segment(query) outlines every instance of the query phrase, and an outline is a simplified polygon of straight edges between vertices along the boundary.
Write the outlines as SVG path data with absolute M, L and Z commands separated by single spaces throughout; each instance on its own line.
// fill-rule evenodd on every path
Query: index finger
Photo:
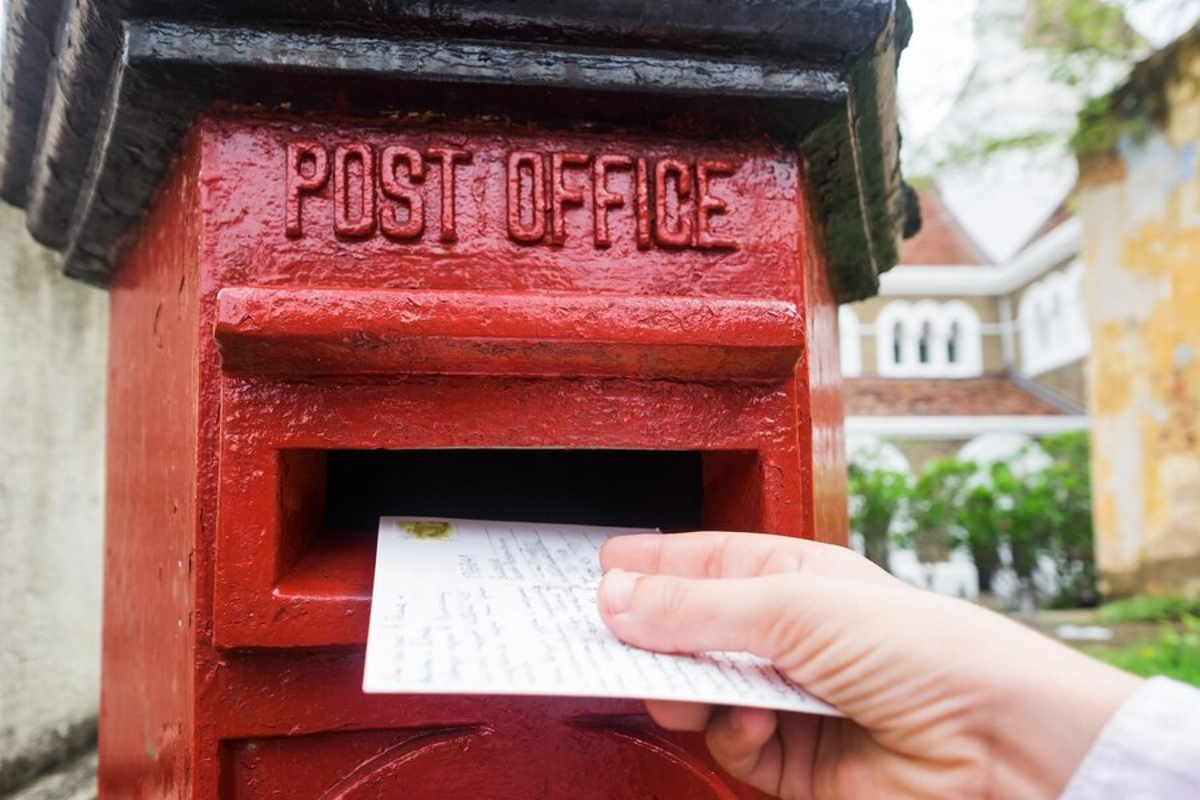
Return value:
M 845 547 L 789 537 L 752 533 L 718 532 L 697 532 L 676 534 L 649 534 L 618 536 L 607 541 L 601 551 L 601 565 L 604 573 L 614 568 L 645 574 L 661 574 L 695 578 L 740 578 L 791 572 L 874 582 L 895 582 L 894 578 L 874 564 Z

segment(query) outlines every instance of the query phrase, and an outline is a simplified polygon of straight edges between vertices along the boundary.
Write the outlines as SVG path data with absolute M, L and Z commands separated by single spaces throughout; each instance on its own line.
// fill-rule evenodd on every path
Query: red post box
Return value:
M 473 697 L 365 696 L 360 689 L 378 516 L 404 514 L 762 531 L 842 542 L 846 539 L 835 302 L 867 294 L 894 257 L 902 209 L 891 93 L 905 14 L 890 1 L 543 4 L 531 2 L 202 4 L 18 2 L 9 44 L 1 189 L 26 210 L 35 235 L 66 252 L 67 273 L 109 287 L 112 300 L 101 790 L 104 798 L 647 797 L 752 797 L 713 766 L 699 738 L 658 732 L 631 702 Z

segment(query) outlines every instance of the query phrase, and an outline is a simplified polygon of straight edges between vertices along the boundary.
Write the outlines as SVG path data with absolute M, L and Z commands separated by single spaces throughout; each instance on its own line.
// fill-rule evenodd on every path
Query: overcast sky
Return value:
M 1126 18 L 1132 26 L 1156 48 L 1160 48 L 1173 41 L 1197 23 L 1200 18 L 1200 0 L 1109 0 L 1126 9 Z
M 914 35 L 900 62 L 899 97 L 905 170 L 908 175 L 936 179 L 943 197 L 968 232 L 996 263 L 1006 263 L 1065 198 L 1075 183 L 1076 161 L 1065 145 L 1085 95 L 1104 93 L 1125 74 L 1116 64 L 1089 72 L 1088 85 L 1071 88 L 1051 80 L 1045 54 L 1023 49 L 1019 41 L 1024 0 L 908 0 L 913 11 Z M 1128 21 L 1152 46 L 1161 47 L 1185 32 L 1200 18 L 1200 0 L 1112 0 L 1125 7 Z M 1057 143 L 1034 150 L 1019 149 L 994 153 L 983 162 L 948 158 L 956 145 L 1035 133 L 1053 134 Z M 977 14 L 987 21 L 977 31 Z M 969 79 L 971 92 L 961 94 Z
M 914 22 L 913 35 L 909 46 L 902 55 L 899 79 L 899 99 L 905 136 L 921 140 L 934 130 L 950 111 L 954 98 L 973 69 L 978 53 L 973 24 L 977 0 L 909 0 Z
M 978 49 L 973 23 L 978 0 L 909 0 L 914 20 L 913 38 L 901 61 L 899 95 L 903 125 L 906 136 L 918 141 L 933 132 L 949 112 L 957 95 L 976 63 Z M 1154 47 L 1165 46 L 1200 21 L 1200 0 L 1109 0 L 1125 8 L 1128 21 Z M 1025 0 L 1010 0 L 1016 5 Z

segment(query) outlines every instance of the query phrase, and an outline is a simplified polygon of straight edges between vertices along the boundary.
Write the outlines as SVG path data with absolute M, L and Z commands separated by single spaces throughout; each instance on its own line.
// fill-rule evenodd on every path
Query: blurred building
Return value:
M 1086 428 L 1084 373 L 1090 346 L 1082 299 L 1081 225 L 1060 206 L 1008 261 L 994 264 L 966 231 L 935 185 L 920 191 L 923 231 L 905 244 L 900 265 L 883 276 L 879 296 L 840 309 L 841 349 L 846 401 L 847 435 L 851 458 L 885 450 L 893 468 L 904 461 L 918 468 L 931 458 L 959 454 L 982 463 L 1015 456 L 1038 436 Z
M 1078 201 L 1086 266 L 1085 293 L 1094 356 L 1088 383 L 1088 397 L 1093 419 L 1093 467 L 1097 557 L 1106 593 L 1113 595 L 1140 593 L 1200 593 L 1200 26 L 1136 67 L 1128 83 L 1085 113 L 1077 139 L 1081 174 Z
M 1082 296 L 1081 225 L 1060 205 L 1012 250 L 1012 257 L 997 264 L 970 235 L 939 188 L 930 184 L 919 193 L 924 226 L 918 235 L 905 243 L 899 266 L 883 276 L 879 296 L 839 309 L 848 457 L 853 464 L 914 474 L 938 457 L 956 456 L 985 466 L 1000 461 L 1038 468 L 1046 458 L 1036 443 L 1037 437 L 1087 428 L 1085 379 L 1090 343 Z M 922 566 L 911 548 L 892 548 L 888 567 L 900 578 L 948 594 L 974 598 L 979 592 L 977 571 L 965 553 L 955 552 L 947 562 Z M 1007 575 L 992 587 L 1003 595 L 1016 590 L 1016 583 Z

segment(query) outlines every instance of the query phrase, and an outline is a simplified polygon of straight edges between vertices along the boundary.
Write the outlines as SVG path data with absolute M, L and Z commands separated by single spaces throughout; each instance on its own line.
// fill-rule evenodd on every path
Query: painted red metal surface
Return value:
M 270 118 L 232 112 L 202 119 L 128 252 L 113 288 L 108 544 L 101 777 L 104 797 L 272 798 L 459 797 L 754 797 L 715 769 L 699 738 L 657 732 L 633 702 L 471 697 L 365 696 L 359 688 L 375 546 L 371 528 L 341 524 L 330 472 L 361 451 L 513 449 L 683 451 L 699 454 L 702 498 L 694 512 L 705 527 L 764 531 L 845 541 L 834 309 L 803 195 L 798 155 L 767 142 L 690 142 L 685 137 L 605 136 L 483 124 L 442 129 L 415 121 L 382 123 Z M 406 514 L 403 486 L 395 506 L 371 511 Z
M 793 303 L 774 301 L 480 292 L 437 292 L 406 290 L 272 289 L 238 287 L 222 289 L 218 295 L 216 334 L 226 372 L 267 375 L 400 374 L 607 375 L 672 378 L 785 379 L 792 376 L 802 351 L 801 314 Z

